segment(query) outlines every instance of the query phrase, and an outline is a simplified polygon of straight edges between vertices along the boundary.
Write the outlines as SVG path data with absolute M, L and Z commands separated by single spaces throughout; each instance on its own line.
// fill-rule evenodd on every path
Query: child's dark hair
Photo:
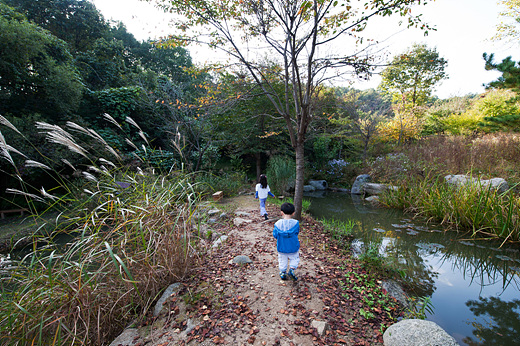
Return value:
M 267 188 L 267 179 L 266 175 L 262 174 L 261 174 L 259 178 L 259 182 L 262 188 Z
M 286 202 L 281 205 L 281 208 L 280 208 L 283 213 L 287 215 L 292 215 L 295 211 L 295 206 L 291 203 Z

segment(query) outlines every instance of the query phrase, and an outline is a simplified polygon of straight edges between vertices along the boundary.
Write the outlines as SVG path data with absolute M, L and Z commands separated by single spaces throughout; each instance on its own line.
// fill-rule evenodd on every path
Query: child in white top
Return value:
M 262 216 L 264 216 L 265 220 L 268 220 L 268 215 L 265 207 L 265 203 L 267 199 L 268 196 L 276 197 L 270 192 L 270 189 L 267 183 L 267 177 L 263 174 L 261 174 L 259 178 L 259 182 L 256 186 L 255 200 L 257 197 L 260 201 L 260 212 Z

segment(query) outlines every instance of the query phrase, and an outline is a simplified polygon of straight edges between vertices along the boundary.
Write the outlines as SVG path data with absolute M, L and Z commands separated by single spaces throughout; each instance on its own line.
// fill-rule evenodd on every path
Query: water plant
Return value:
M 443 178 L 427 175 L 424 179 L 411 179 L 403 182 L 398 190 L 385 192 L 380 199 L 386 205 L 403 209 L 436 221 L 460 231 L 470 231 L 473 236 L 480 235 L 502 239 L 504 242 L 508 240 L 515 241 L 520 240 L 520 198 L 511 192 L 501 193 L 490 187 L 483 188 L 477 184 L 471 184 L 461 188 L 457 188 L 445 183 Z
M 424 296 L 422 297 L 412 298 L 412 303 L 410 307 L 405 311 L 405 317 L 412 319 L 426 319 L 426 314 L 433 315 L 434 313 L 434 307 L 430 297 Z
M 353 234 L 354 222 L 350 220 L 346 221 L 347 222 L 343 221 L 331 219 L 324 219 L 320 221 L 323 225 L 325 230 L 331 235 L 332 239 L 336 240 L 340 246 L 348 249 L 351 242 L 353 238 Z

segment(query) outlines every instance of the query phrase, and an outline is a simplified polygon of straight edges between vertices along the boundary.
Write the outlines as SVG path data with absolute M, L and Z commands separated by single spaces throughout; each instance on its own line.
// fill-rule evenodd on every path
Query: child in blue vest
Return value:
M 260 212 L 262 216 L 264 216 L 265 220 L 268 220 L 268 215 L 265 207 L 265 203 L 267 199 L 268 196 L 276 197 L 270 192 L 270 189 L 267 183 L 267 179 L 266 175 L 262 174 L 261 174 L 259 178 L 259 182 L 256 186 L 256 189 L 255 198 L 258 198 L 260 201 Z
M 282 218 L 275 223 L 273 232 L 273 236 L 277 241 L 277 247 L 279 264 L 280 276 L 281 280 L 286 280 L 290 278 L 295 281 L 298 280 L 294 272 L 297 268 L 299 263 L 299 251 L 300 245 L 298 237 L 299 231 L 299 221 L 293 218 L 295 211 L 295 206 L 290 203 L 283 203 L 281 206 L 281 212 Z M 289 269 L 287 272 L 288 265 L 289 263 Z

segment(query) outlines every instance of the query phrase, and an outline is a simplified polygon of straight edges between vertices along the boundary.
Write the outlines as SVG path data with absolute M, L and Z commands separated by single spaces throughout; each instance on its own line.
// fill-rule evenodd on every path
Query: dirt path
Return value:
M 281 281 L 278 275 L 278 265 L 275 241 L 272 236 L 272 228 L 279 215 L 278 206 L 267 206 L 271 219 L 265 222 L 259 214 L 257 202 L 250 196 L 243 196 L 231 202 L 237 206 L 223 230 L 228 236 L 227 240 L 217 249 L 210 252 L 195 276 L 185 283 L 169 297 L 160 316 L 149 321 L 150 325 L 141 327 L 132 334 L 130 343 L 112 343 L 112 345 L 214 345 L 218 344 L 235 345 L 371 345 L 382 344 L 381 323 L 390 324 L 383 314 L 370 320 L 358 315 L 362 306 L 355 290 L 344 283 L 349 273 L 362 271 L 349 256 L 341 251 L 330 241 L 317 223 L 310 219 L 303 220 L 300 234 L 301 248 L 300 252 L 301 262 L 297 271 L 298 281 Z M 243 266 L 231 262 L 236 255 L 246 255 L 253 261 Z M 237 217 L 251 221 L 237 227 L 231 222 Z M 325 330 L 320 329 L 326 324 Z

